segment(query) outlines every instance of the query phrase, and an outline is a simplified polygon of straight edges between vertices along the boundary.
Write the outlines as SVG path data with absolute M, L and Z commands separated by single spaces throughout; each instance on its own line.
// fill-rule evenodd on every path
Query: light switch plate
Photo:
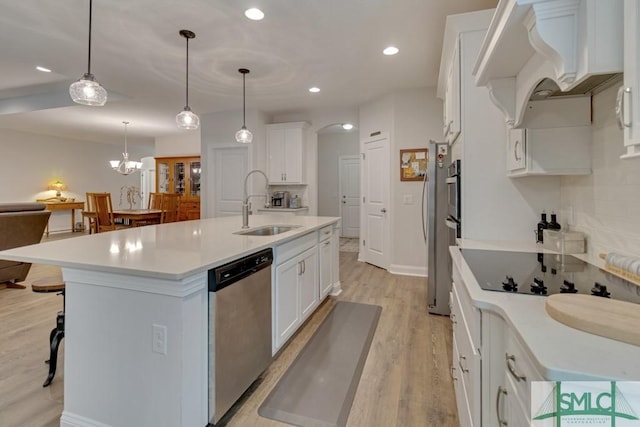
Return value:
M 411 194 L 407 194 L 403 195 L 403 204 L 408 205 L 410 205 L 414 203 L 413 195 Z

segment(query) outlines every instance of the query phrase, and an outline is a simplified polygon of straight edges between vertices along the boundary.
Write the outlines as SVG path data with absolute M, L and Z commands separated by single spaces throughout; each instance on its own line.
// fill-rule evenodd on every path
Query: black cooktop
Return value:
M 460 249 L 464 258 L 482 289 L 492 291 L 542 296 L 560 293 L 575 293 L 599 296 L 636 303 L 640 303 L 640 287 L 604 271 L 573 256 L 525 252 L 498 251 L 474 249 Z

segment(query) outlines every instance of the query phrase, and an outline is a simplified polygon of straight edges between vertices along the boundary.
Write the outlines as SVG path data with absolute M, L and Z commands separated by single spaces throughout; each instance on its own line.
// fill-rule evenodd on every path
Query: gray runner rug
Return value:
M 338 427 L 345 426 L 362 372 L 382 309 L 380 306 L 339 301 L 325 319 L 260 407 L 258 413 L 264 417 L 302 427 Z

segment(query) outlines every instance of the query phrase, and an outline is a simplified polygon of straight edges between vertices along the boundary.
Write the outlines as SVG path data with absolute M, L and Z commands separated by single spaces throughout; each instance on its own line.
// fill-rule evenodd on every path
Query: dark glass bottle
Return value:
M 537 225 L 537 238 L 536 242 L 539 243 L 543 243 L 543 230 L 548 228 L 549 224 L 547 221 L 547 215 L 544 211 L 541 215 L 541 220 Z
M 561 225 L 557 222 L 557 217 L 555 213 L 552 213 L 550 222 L 548 224 L 548 229 L 553 230 L 559 230 L 561 229 Z

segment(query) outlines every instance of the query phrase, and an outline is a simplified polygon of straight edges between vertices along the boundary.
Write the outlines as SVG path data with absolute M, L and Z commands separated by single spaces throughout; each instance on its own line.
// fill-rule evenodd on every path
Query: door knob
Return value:
M 380 212 L 385 213 L 387 212 L 386 208 L 382 208 L 380 211 Z

